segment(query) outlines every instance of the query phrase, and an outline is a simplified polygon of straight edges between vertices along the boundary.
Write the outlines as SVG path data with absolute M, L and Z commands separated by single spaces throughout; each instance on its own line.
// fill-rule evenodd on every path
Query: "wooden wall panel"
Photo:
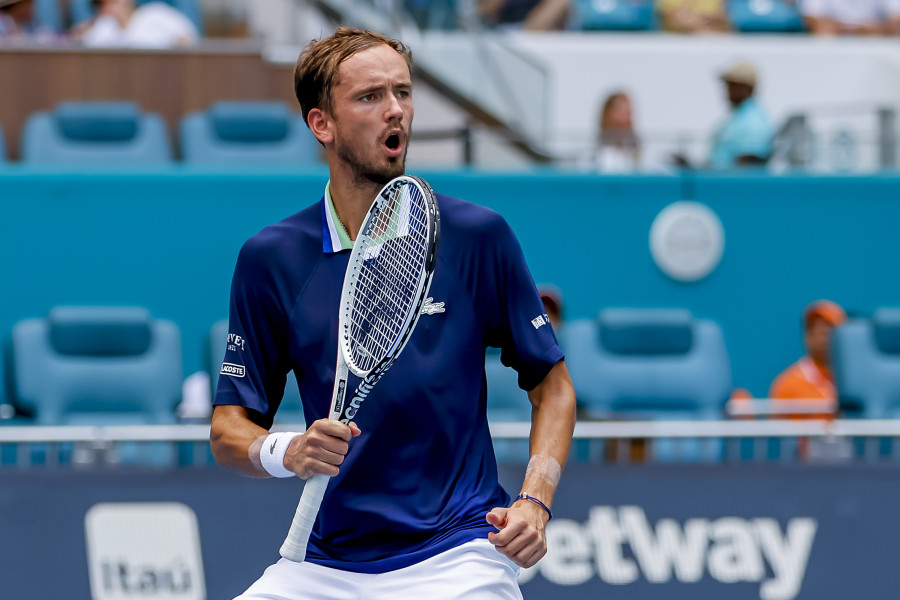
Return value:
M 217 47 L 190 51 L 105 51 L 72 49 L 0 48 L 0 120 L 7 142 L 7 155 L 13 159 L 18 159 L 21 130 L 28 115 L 39 110 L 49 110 L 62 100 L 134 100 L 145 110 L 160 113 L 168 122 L 174 143 L 178 121 L 186 112 L 203 109 L 218 99 L 262 99 L 281 100 L 298 109 L 292 87 L 292 66 L 267 63 L 256 48 Z

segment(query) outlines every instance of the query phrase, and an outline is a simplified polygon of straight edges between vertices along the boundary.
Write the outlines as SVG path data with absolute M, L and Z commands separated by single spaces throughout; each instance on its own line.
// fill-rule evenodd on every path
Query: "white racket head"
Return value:
M 430 285 L 439 235 L 439 213 L 434 192 L 422 178 L 403 175 L 394 179 L 385 186 L 375 199 L 364 220 L 350 257 L 341 295 L 339 322 L 339 344 L 349 370 L 360 378 L 386 369 L 403 348 L 417 322 Z

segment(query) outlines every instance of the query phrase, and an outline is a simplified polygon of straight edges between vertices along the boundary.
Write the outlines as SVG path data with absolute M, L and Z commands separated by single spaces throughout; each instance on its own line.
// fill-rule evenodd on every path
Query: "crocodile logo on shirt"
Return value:
M 427 297 L 421 309 L 421 314 L 426 315 L 432 315 L 438 313 L 445 313 L 445 302 L 433 302 L 433 297 Z

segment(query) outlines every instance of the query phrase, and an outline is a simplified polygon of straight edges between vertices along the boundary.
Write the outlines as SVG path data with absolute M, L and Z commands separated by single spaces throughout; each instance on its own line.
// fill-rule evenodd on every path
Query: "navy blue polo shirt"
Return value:
M 529 391 L 542 381 L 554 364 L 563 358 L 516 238 L 505 220 L 490 209 L 438 194 L 442 233 L 432 285 L 421 319 L 404 351 L 375 387 L 354 419 L 363 433 L 352 441 L 339 475 L 331 480 L 309 542 L 306 561 L 353 572 L 379 573 L 409 566 L 470 540 L 487 536 L 486 512 L 509 503 L 509 496 L 500 485 L 486 414 L 485 347 L 500 347 L 503 362 L 517 370 L 521 388 Z M 346 250 L 327 194 L 316 204 L 265 229 L 245 243 L 239 255 L 232 284 L 228 346 L 214 404 L 244 406 L 268 429 L 280 403 L 288 371 L 295 370 L 307 423 L 328 416 L 336 364 L 339 298 L 350 252 Z M 351 392 L 360 381 L 351 374 L 348 387 Z

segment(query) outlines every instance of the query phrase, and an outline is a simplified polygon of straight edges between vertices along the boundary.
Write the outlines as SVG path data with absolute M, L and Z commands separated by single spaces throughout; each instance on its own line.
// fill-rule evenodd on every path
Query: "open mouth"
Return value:
M 400 145 L 400 138 L 398 134 L 392 132 L 387 138 L 385 142 L 386 147 L 391 150 L 396 150 Z

